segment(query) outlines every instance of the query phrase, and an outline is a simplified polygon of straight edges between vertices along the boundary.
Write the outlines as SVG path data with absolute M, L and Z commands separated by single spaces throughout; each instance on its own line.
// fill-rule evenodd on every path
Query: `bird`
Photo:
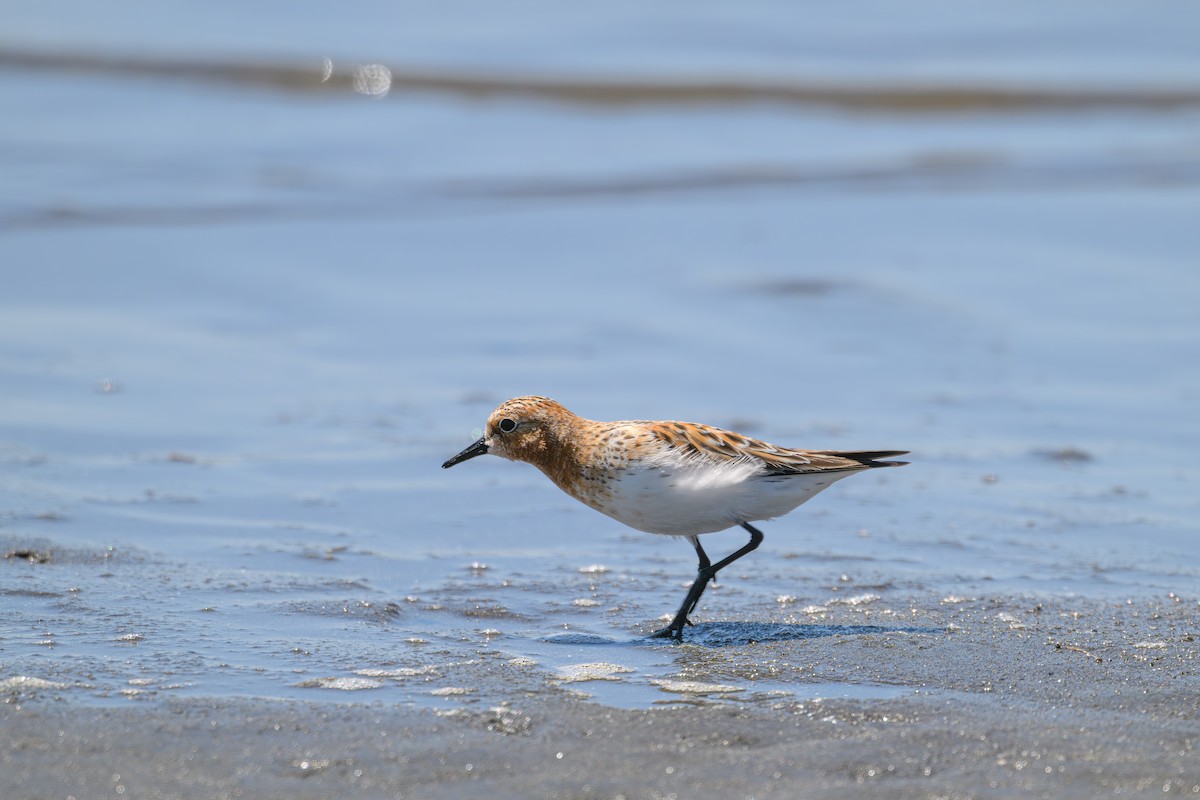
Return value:
M 865 470 L 902 466 L 909 462 L 884 460 L 910 452 L 901 450 L 844 451 L 785 448 L 711 425 L 674 421 L 630 420 L 604 422 L 581 418 L 551 398 L 531 395 L 512 398 L 500 404 L 489 416 L 480 438 L 442 464 L 444 470 L 486 453 L 535 466 L 568 495 L 630 527 L 649 533 L 687 538 L 698 556 L 697 575 L 673 619 L 650 636 L 679 640 L 706 587 L 718 572 L 759 547 L 764 536 L 752 523 L 785 515 L 840 479 Z M 747 544 L 714 563 L 708 556 L 698 537 L 739 526 L 751 536 Z

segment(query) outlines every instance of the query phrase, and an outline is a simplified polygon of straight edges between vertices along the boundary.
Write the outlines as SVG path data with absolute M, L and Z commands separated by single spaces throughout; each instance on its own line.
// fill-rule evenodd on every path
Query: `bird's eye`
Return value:
M 512 432 L 517 426 L 516 422 L 509 418 L 505 418 L 499 421 L 498 427 L 500 431 L 505 433 Z

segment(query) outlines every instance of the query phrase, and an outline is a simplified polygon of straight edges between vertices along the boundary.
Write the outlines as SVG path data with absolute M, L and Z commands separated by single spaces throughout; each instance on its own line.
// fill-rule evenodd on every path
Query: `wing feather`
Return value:
M 765 475 L 779 475 L 862 470 L 874 467 L 899 466 L 907 462 L 881 461 L 875 460 L 904 454 L 908 451 L 814 451 L 779 447 L 770 443 L 708 425 L 679 422 L 646 422 L 652 435 L 686 457 L 707 460 L 717 464 L 748 460 L 760 463 Z

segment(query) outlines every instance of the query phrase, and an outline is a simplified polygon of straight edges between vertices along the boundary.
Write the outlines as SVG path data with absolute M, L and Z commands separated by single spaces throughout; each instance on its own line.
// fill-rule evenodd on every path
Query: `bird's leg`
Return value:
M 651 635 L 656 638 L 673 638 L 681 640 L 683 628 L 691 623 L 688 616 L 695 608 L 709 581 L 715 578 L 717 572 L 758 547 L 762 543 L 763 533 L 744 521 L 741 526 L 750 533 L 751 539 L 746 545 L 715 564 L 712 564 L 696 536 L 688 537 L 696 549 L 699 560 L 698 574 L 677 614 L 668 626 Z
M 697 574 L 697 581 L 707 571 L 711 569 L 711 561 L 702 547 L 698 537 L 694 536 L 690 539 L 697 553 L 699 560 Z M 685 624 L 692 624 L 686 617 L 695 607 L 698 602 L 699 598 L 707 584 L 708 580 L 706 579 L 685 615 Z M 715 569 L 709 579 L 715 581 Z
M 682 639 L 683 626 L 692 624 L 688 618 L 713 575 L 711 563 L 697 540 L 693 536 L 692 540 L 700 559 L 697 576 L 677 613 L 672 621 L 668 626 L 653 633 L 651 637 Z

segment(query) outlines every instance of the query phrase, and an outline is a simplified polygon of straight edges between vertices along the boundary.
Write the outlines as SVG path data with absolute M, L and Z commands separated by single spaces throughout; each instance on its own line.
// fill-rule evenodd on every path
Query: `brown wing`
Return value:
M 905 462 L 877 462 L 873 459 L 903 454 L 907 451 L 866 451 L 860 452 L 826 451 L 811 451 L 778 447 L 769 443 L 708 425 L 679 422 L 646 423 L 654 436 L 674 448 L 699 458 L 723 461 L 751 458 L 761 461 L 770 474 L 776 475 L 833 471 L 856 470 L 879 466 L 898 466 Z

